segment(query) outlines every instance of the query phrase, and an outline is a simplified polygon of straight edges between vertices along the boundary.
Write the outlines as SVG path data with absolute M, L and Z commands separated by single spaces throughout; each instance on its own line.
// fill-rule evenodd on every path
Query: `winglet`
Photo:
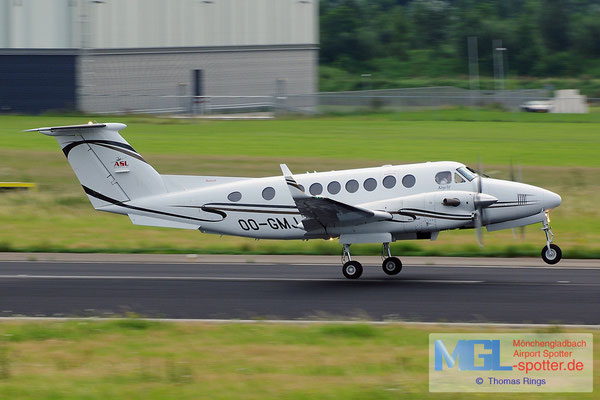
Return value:
M 287 166 L 286 164 L 280 164 L 280 167 L 284 176 L 287 178 L 292 176 L 292 174 L 290 170 Z
M 290 170 L 286 164 L 280 164 L 280 167 L 284 176 L 289 189 L 294 200 L 301 198 L 311 197 L 306 194 L 301 186 L 294 179 Z

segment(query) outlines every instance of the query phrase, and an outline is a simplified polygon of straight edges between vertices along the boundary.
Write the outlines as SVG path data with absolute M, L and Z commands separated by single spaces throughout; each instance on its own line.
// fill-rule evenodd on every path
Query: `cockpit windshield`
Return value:
M 471 168 L 467 167 L 459 167 L 457 170 L 457 172 L 461 175 L 467 180 L 469 181 L 469 182 L 473 180 L 477 175 Z

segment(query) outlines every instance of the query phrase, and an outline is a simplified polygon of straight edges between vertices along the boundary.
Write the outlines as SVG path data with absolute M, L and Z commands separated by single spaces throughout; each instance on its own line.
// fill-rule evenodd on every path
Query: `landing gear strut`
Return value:
M 383 261 L 382 266 L 383 271 L 388 275 L 395 275 L 399 273 L 402 269 L 402 265 L 401 261 L 397 257 L 393 257 L 390 252 L 389 243 L 383 243 L 382 253 L 382 257 Z
M 362 265 L 357 261 L 352 261 L 349 247 L 350 249 L 350 244 L 344 244 L 343 246 L 342 263 L 343 261 L 342 271 L 344 276 L 349 279 L 355 279 L 359 278 L 362 274 L 363 270 Z
M 547 212 L 546 217 L 543 223 L 543 228 L 541 228 L 544 232 L 546 236 L 546 246 L 542 247 L 541 255 L 542 259 L 548 264 L 552 265 L 557 263 L 561 260 L 562 256 L 562 252 L 559 246 L 552 243 L 554 236 L 551 230 L 549 217 Z

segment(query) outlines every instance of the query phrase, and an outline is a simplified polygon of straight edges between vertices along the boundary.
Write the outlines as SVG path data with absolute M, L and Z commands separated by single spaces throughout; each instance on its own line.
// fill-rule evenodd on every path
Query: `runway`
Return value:
M 193 262 L 164 262 L 0 261 L 0 317 L 19 316 L 75 317 L 123 315 L 132 312 L 145 317 L 223 319 L 311 319 L 328 318 L 339 319 L 366 318 L 374 320 L 397 320 L 439 322 L 551 323 L 600 325 L 600 270 L 599 266 L 582 267 L 554 267 L 511 265 L 419 265 L 406 262 L 400 275 L 391 277 L 384 274 L 380 265 L 364 263 L 365 271 L 359 280 L 353 281 L 342 278 L 340 265 Z

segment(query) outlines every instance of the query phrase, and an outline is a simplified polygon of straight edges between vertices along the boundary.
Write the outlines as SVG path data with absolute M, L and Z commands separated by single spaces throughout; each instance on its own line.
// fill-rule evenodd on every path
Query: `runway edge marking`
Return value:
M 394 320 L 390 321 L 348 320 L 272 320 L 268 319 L 260 320 L 238 319 L 197 319 L 157 318 L 134 318 L 135 320 L 177 323 L 199 323 L 222 324 L 273 324 L 296 325 L 331 324 L 357 324 L 380 325 L 409 325 L 413 326 L 422 325 L 426 326 L 471 327 L 478 327 L 482 326 L 486 327 L 509 328 L 539 328 L 562 327 L 573 329 L 600 329 L 600 325 L 568 324 L 533 324 L 499 323 L 459 322 L 455 323 L 445 322 L 427 322 Z M 5 321 L 96 321 L 114 321 L 131 320 L 132 318 L 96 317 L 37 317 L 16 316 L 12 317 L 0 317 L 0 322 Z

